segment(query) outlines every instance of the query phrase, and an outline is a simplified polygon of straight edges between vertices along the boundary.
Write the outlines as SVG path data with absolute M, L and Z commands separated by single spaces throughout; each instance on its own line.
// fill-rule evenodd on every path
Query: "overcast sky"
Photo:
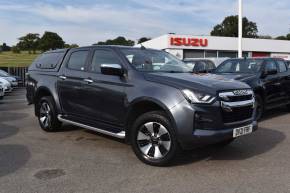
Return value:
M 171 32 L 182 34 L 205 35 L 209 35 L 213 26 L 222 21 L 225 16 L 236 14 L 238 9 L 237 4 L 238 0 L 150 0 L 59 0 L 0 0 L 0 43 L 6 42 L 10 45 L 17 44 L 17 38 L 29 32 L 43 34 L 44 31 L 51 31 L 59 33 L 67 43 L 76 43 L 80 45 L 90 45 L 96 42 L 101 41 L 118 36 L 123 36 L 135 40 L 143 36 L 150 37 L 156 37 Z M 284 35 L 290 32 L 290 0 L 244 0 L 244 16 L 257 23 L 260 34 L 273 36 Z

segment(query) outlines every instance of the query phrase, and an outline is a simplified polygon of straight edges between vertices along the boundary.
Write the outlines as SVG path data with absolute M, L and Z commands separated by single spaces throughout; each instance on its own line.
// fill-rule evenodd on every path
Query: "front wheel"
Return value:
M 154 112 L 149 112 L 142 115 L 136 120 L 132 127 L 131 142 L 133 150 L 138 158 L 143 162 L 150 165 L 157 166 L 164 166 L 168 164 L 173 160 L 179 149 L 179 148 L 175 133 L 171 124 L 169 120 L 163 112 L 157 111 L 152 111 Z

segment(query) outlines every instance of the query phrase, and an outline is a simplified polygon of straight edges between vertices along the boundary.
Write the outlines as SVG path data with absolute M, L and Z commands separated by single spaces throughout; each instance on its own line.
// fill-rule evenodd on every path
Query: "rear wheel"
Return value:
M 264 111 L 264 103 L 261 96 L 260 95 L 256 95 L 255 98 L 255 120 L 260 120 L 262 118 Z
M 38 120 L 40 125 L 42 129 L 46 131 L 51 132 L 58 130 L 61 126 L 61 122 L 59 121 L 58 121 L 53 98 L 49 96 L 45 96 L 40 99 L 38 106 Z
M 143 162 L 150 165 L 159 166 L 163 166 L 169 164 L 173 160 L 179 149 L 175 133 L 172 126 L 170 122 L 164 113 L 159 111 L 154 111 L 152 112 L 146 113 L 142 115 L 137 119 L 133 125 L 132 129 L 131 142 L 133 150 L 138 158 Z

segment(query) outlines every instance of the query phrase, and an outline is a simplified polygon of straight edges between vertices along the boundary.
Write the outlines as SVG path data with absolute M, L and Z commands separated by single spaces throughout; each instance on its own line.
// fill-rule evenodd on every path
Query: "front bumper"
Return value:
M 209 130 L 195 129 L 193 133 L 190 140 L 182 144 L 182 147 L 185 149 L 190 149 L 196 147 L 203 146 L 220 142 L 233 138 L 233 130 L 236 128 L 224 128 L 226 129 L 214 130 Z M 256 121 L 252 121 L 254 122 L 249 122 L 253 127 L 253 132 L 257 130 L 258 129 L 258 125 Z M 242 126 L 246 126 L 250 124 L 246 124 Z
M 5 89 L 5 93 L 9 93 L 12 92 L 13 88 L 11 87 L 6 87 Z
M 174 121 L 179 143 L 183 149 L 190 149 L 202 146 L 217 143 L 229 139 L 233 138 L 233 130 L 244 126 L 251 125 L 253 126 L 253 131 L 258 130 L 258 125 L 256 121 L 254 121 L 254 115 L 250 118 L 245 120 L 228 123 L 224 123 L 222 114 L 221 109 L 221 102 L 217 101 L 213 104 L 207 105 L 192 105 L 185 100 L 170 110 L 172 114 Z M 202 115 L 205 120 L 204 124 L 197 124 L 196 117 L 197 114 Z

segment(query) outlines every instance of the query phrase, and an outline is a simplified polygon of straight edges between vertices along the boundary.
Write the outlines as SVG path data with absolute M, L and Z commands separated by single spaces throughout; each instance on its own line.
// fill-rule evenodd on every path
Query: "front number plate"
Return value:
M 252 133 L 253 129 L 253 126 L 252 125 L 248 125 L 248 126 L 241 127 L 239 128 L 235 128 L 233 131 L 233 136 L 234 138 L 244 135 L 248 135 L 246 134 Z

